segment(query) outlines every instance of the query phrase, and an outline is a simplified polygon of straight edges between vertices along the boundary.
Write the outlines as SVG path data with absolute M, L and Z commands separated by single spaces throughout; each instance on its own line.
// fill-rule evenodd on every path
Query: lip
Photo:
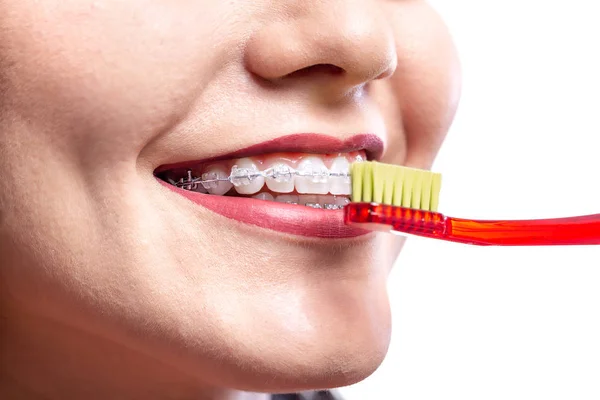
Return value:
M 156 178 L 158 182 L 170 190 L 211 211 L 227 218 L 266 229 L 299 236 L 328 239 L 337 239 L 352 238 L 372 233 L 369 231 L 345 225 L 342 210 L 321 210 L 308 207 L 248 198 L 212 195 L 199 193 L 181 189 Z
M 308 207 L 248 198 L 212 195 L 199 193 L 182 189 L 156 178 L 164 187 L 211 211 L 227 218 L 258 227 L 299 236 L 329 239 L 355 238 L 372 232 L 344 224 L 343 210 L 321 210 Z M 248 157 L 272 153 L 298 153 L 321 154 L 344 153 L 364 150 L 369 160 L 380 160 L 384 150 L 384 143 L 381 138 L 373 134 L 359 134 L 344 140 L 323 134 L 293 134 L 274 139 L 226 154 L 202 160 L 192 161 L 184 161 L 161 166 L 155 170 L 155 174 L 167 170 L 181 168 L 196 163 Z
M 362 134 L 356 135 L 344 140 L 327 135 L 306 133 L 307 134 L 293 134 L 277 138 L 226 154 L 221 155 L 202 160 L 183 160 L 180 162 L 162 165 L 155 170 L 155 174 L 166 170 L 184 167 L 194 163 L 217 161 L 227 159 L 231 159 L 240 158 L 272 153 L 300 153 L 319 154 L 348 153 L 354 151 L 364 150 L 368 160 L 379 160 L 384 152 L 384 142 L 380 137 L 374 134 Z

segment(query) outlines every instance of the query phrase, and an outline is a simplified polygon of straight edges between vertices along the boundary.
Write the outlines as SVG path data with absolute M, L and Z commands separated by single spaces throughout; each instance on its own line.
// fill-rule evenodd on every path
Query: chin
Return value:
M 390 332 L 389 325 L 384 328 L 380 327 L 377 331 L 370 331 L 361 326 L 342 326 L 332 327 L 328 324 L 324 324 L 323 328 L 317 331 L 310 339 L 304 338 L 297 340 L 281 341 L 285 348 L 281 348 L 278 356 L 263 361 L 265 370 L 271 370 L 271 377 L 267 378 L 272 382 L 268 387 L 256 388 L 261 391 L 278 392 L 293 392 L 309 390 L 337 388 L 354 384 L 367 378 L 380 366 L 386 356 L 390 340 Z
M 348 332 L 344 327 L 331 330 L 324 329 L 316 332 L 312 339 L 292 337 L 263 345 L 271 348 L 258 347 L 256 352 L 250 349 L 243 349 L 239 357 L 233 360 L 229 371 L 224 374 L 227 378 L 222 382 L 223 386 L 245 391 L 271 393 L 290 393 L 310 390 L 329 389 L 347 386 L 360 382 L 376 371 L 386 356 L 390 340 L 389 329 L 382 329 L 377 334 L 360 332 Z
M 385 285 L 377 285 L 379 290 L 367 289 L 358 290 L 340 289 L 340 285 L 328 285 L 329 293 L 314 293 L 310 300 L 290 305 L 285 297 L 280 298 L 284 303 L 273 302 L 271 310 L 267 312 L 247 314 L 249 318 L 239 318 L 222 327 L 222 333 L 211 338 L 212 354 L 207 355 L 207 336 L 203 337 L 196 348 L 198 357 L 191 362 L 198 364 L 191 369 L 199 372 L 204 380 L 208 377 L 204 371 L 209 373 L 209 381 L 225 387 L 252 392 L 287 393 L 311 390 L 336 388 L 354 384 L 367 378 L 381 365 L 388 351 L 391 333 L 391 318 Z M 254 308 L 247 303 L 245 307 Z
M 297 361 L 288 363 L 288 368 L 283 370 L 281 383 L 285 391 L 297 391 L 339 388 L 357 383 L 369 377 L 382 363 L 387 353 L 390 341 L 390 331 L 389 324 L 374 331 L 367 330 L 362 326 L 340 326 L 336 328 L 326 328 L 320 333 L 324 336 L 314 338 L 312 347 L 306 345 L 304 350 L 289 356 L 297 356 Z

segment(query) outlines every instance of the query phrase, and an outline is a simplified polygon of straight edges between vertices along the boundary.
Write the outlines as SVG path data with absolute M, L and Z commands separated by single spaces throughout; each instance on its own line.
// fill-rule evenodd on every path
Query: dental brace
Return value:
M 176 182 L 170 182 L 174 185 L 185 190 L 197 190 L 200 186 L 207 190 L 215 187 L 220 182 L 229 182 L 237 187 L 247 185 L 259 177 L 274 179 L 278 182 L 288 182 L 294 177 L 312 177 L 313 183 L 325 183 L 331 177 L 342 178 L 350 180 L 350 174 L 347 172 L 332 172 L 325 168 L 317 170 L 298 171 L 288 166 L 282 165 L 278 165 L 263 171 L 259 171 L 254 169 L 246 168 L 233 167 L 230 176 L 219 178 L 216 173 L 205 173 L 200 177 L 194 177 L 191 170 L 187 170 L 187 176 Z
M 350 174 L 345 172 L 333 172 L 326 169 L 315 171 L 297 171 L 288 166 L 278 165 L 278 166 L 261 171 L 233 166 L 231 175 L 227 177 L 218 178 L 215 173 L 204 173 L 201 178 L 194 177 L 191 170 L 187 170 L 187 176 L 181 179 L 177 182 L 170 182 L 174 185 L 185 190 L 195 191 L 201 188 L 205 191 L 216 186 L 220 182 L 229 182 L 236 186 L 240 186 L 250 184 L 254 179 L 261 177 L 274 179 L 280 182 L 290 181 L 293 177 L 312 177 L 314 183 L 324 183 L 331 177 L 342 178 L 350 180 Z M 344 204 L 334 204 L 306 203 L 305 206 L 313 208 L 331 210 L 340 210 L 351 201 L 345 196 L 339 196 L 344 199 Z M 299 203 L 288 201 L 287 204 L 297 204 Z M 334 200 L 338 196 L 333 196 Z

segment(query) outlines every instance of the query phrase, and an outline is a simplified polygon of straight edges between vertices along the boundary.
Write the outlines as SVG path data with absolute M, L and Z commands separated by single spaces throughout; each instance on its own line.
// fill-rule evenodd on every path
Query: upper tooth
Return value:
M 204 188 L 211 194 L 218 195 L 223 195 L 231 189 L 233 185 L 228 181 L 220 181 L 216 182 L 208 182 L 203 184 Z M 203 181 L 219 179 L 227 179 L 229 175 L 226 170 L 223 166 L 216 165 L 214 166 L 210 166 L 202 176 Z
M 268 176 L 266 179 L 266 184 L 269 189 L 274 192 L 285 193 L 291 193 L 294 189 L 295 178 L 293 169 L 288 165 L 283 162 L 276 162 L 268 169 L 268 173 L 273 174 L 273 177 Z
M 250 158 L 244 158 L 239 160 L 238 160 L 231 170 L 231 181 L 233 184 L 237 193 L 242 194 L 254 194 L 260 191 L 266 181 L 260 173 L 256 164 Z
M 295 182 L 295 187 L 298 193 L 303 193 L 326 194 L 329 192 L 328 177 L 329 172 L 323 161 L 319 158 L 314 156 L 305 157 L 298 165 L 298 171 L 301 175 L 296 177 Z M 304 173 L 310 176 L 301 176 Z
M 351 191 L 351 184 L 349 176 L 340 177 L 336 176 L 330 176 L 329 187 L 329 192 L 334 195 L 350 195 Z M 333 162 L 330 170 L 333 173 L 340 173 L 349 174 L 350 163 L 348 161 L 345 157 L 336 157 Z

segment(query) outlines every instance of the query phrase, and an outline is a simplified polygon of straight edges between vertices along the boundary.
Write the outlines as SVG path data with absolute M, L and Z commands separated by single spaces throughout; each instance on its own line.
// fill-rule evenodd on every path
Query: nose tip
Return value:
M 315 1 L 299 0 L 295 15 L 288 13 L 286 19 L 279 16 L 255 33 L 248 42 L 245 52 L 245 63 L 248 70 L 266 80 L 277 81 L 287 77 L 310 79 L 310 77 L 327 77 L 327 89 L 334 87 L 347 90 L 374 80 L 387 78 L 394 73 L 397 63 L 396 48 L 392 31 L 385 17 L 373 3 L 362 0 L 342 1 L 335 0 Z

